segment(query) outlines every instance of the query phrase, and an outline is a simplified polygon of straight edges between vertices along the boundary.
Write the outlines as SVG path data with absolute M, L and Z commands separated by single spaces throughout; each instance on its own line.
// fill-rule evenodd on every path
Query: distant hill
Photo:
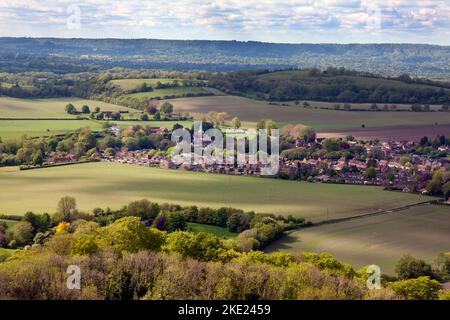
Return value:
M 238 70 L 262 68 L 273 69 L 316 67 L 323 68 L 333 66 L 391 76 L 407 73 L 415 77 L 425 77 L 435 79 L 450 79 L 450 47 L 444 46 L 413 44 L 282 44 L 255 42 L 223 41 L 160 40 L 144 39 L 66 39 L 44 38 L 0 38 L 0 70 L 12 72 L 29 70 L 71 72 L 103 69 L 117 66 L 133 68 L 158 68 L 176 70 L 234 71 Z
M 323 71 L 314 68 L 310 69 L 277 71 L 273 72 L 267 71 L 256 71 L 235 72 L 213 76 L 210 81 L 210 85 L 228 93 L 247 96 L 260 99 L 278 101 L 301 100 L 313 100 L 337 102 L 346 102 L 401 103 L 446 104 L 450 102 L 450 84 L 446 83 L 412 78 L 406 75 L 393 78 L 381 77 L 370 74 L 338 68 L 328 68 Z

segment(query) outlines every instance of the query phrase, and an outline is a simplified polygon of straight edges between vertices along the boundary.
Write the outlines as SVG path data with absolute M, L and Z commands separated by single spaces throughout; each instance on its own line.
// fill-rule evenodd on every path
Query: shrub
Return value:
M 415 258 L 410 255 L 405 255 L 396 263 L 395 271 L 397 275 L 400 280 L 410 279 L 414 279 L 423 276 L 428 276 L 432 278 L 435 276 L 432 270 L 431 266 L 424 261 L 420 259 Z
M 389 287 L 396 293 L 403 296 L 407 299 L 412 300 L 426 300 L 437 299 L 439 291 L 442 288 L 438 281 L 429 279 L 429 277 L 423 276 L 416 279 L 411 279 L 388 283 L 388 287 Z

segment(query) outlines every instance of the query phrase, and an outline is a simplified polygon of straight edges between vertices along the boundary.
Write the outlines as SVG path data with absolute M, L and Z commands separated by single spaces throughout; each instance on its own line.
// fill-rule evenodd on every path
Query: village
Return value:
M 371 141 L 345 141 L 346 148 L 353 148 L 358 147 L 362 156 L 344 157 L 334 159 L 326 154 L 322 157 L 317 157 L 315 151 L 323 149 L 324 139 L 317 139 L 313 142 L 296 141 L 295 147 L 310 151 L 309 155 L 299 159 L 289 159 L 281 154 L 279 162 L 279 172 L 276 177 L 284 179 L 301 180 L 318 183 L 330 183 L 383 186 L 389 189 L 427 194 L 427 185 L 432 178 L 434 172 L 442 168 L 446 169 L 450 168 L 450 160 L 446 157 L 433 158 L 428 155 L 420 155 L 412 152 L 418 143 L 410 141 L 389 141 L 385 142 Z M 262 164 L 258 162 L 254 164 L 229 164 L 225 163 L 208 164 L 202 156 L 198 161 L 186 162 L 179 164 L 174 162 L 170 154 L 160 150 L 144 149 L 129 151 L 125 149 L 118 149 L 112 154 L 103 150 L 98 150 L 89 157 L 103 161 L 166 169 L 176 169 L 199 172 L 234 175 L 260 176 Z M 56 163 L 77 161 L 76 156 L 69 154 L 61 157 L 56 153 L 51 153 L 45 161 L 49 163 Z M 449 145 L 441 145 L 435 150 L 444 154 L 449 152 Z M 166 129 L 155 128 L 151 131 L 160 134 L 168 133 Z

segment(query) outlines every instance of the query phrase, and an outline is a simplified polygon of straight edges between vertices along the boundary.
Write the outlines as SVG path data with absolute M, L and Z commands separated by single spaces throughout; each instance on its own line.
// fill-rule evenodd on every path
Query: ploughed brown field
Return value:
M 368 140 L 376 138 L 382 140 L 409 140 L 418 141 L 425 136 L 432 138 L 442 135 L 446 136 L 450 136 L 450 125 L 445 124 L 441 125 L 408 126 L 373 127 L 375 128 L 362 128 L 343 130 L 338 130 L 322 132 L 319 132 L 318 136 L 323 138 L 336 137 L 344 137 L 351 135 L 356 138 Z

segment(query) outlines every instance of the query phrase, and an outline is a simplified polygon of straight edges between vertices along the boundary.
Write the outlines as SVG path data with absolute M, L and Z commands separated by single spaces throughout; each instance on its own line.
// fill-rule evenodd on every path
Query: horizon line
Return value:
M 95 38 L 93 37 L 64 37 L 42 36 L 37 37 L 33 36 L 0 36 L 0 39 L 48 39 L 71 40 L 71 39 L 78 40 L 145 40 L 168 41 L 181 41 L 204 42 L 226 42 L 249 43 L 274 44 L 279 45 L 422 45 L 429 46 L 450 47 L 450 44 L 440 44 L 415 42 L 272 42 L 256 40 L 247 40 L 213 39 L 186 39 L 164 38 L 138 38 L 102 37 Z

